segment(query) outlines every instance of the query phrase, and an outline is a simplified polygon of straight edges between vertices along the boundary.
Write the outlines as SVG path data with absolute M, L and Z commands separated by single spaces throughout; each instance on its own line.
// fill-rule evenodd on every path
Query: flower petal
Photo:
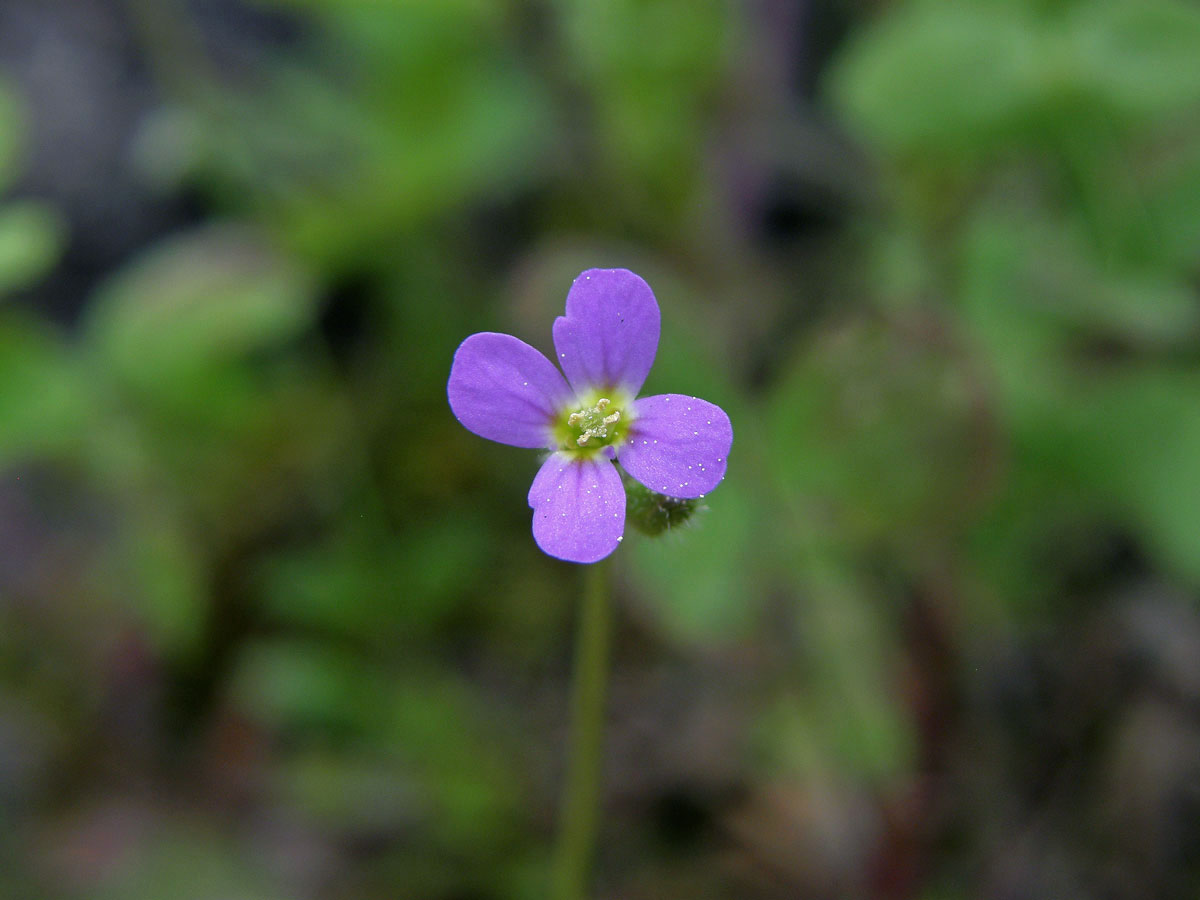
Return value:
M 592 389 L 624 388 L 632 397 L 640 389 L 654 361 L 660 334 L 660 312 L 652 291 L 643 279 L 626 269 L 590 269 L 576 278 L 568 294 L 565 315 L 554 322 L 553 335 L 559 364 L 577 393 Z
M 546 448 L 553 446 L 551 427 L 553 418 L 567 405 L 573 402 L 573 395 L 562 376 L 550 361 L 536 349 L 510 335 L 489 332 L 471 335 L 461 344 L 455 354 L 447 387 L 449 403 L 456 418 L 467 428 L 479 436 L 514 446 Z
M 550 556 L 581 564 L 595 562 L 611 554 L 622 538 L 625 521 L 625 493 L 620 476 L 612 462 L 601 455 L 581 459 L 559 451 L 549 457 L 538 472 L 529 492 L 528 501 L 533 510 L 533 535 L 539 547 Z
M 730 420 L 723 410 L 709 402 L 685 395 L 667 394 L 640 398 L 635 403 L 636 420 L 631 424 L 627 442 L 618 451 L 619 462 L 629 474 L 651 490 L 676 498 L 696 498 L 712 490 L 724 477 L 733 437 Z

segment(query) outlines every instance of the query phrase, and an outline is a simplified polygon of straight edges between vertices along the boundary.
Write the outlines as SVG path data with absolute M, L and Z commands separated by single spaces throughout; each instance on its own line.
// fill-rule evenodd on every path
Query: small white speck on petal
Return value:
M 623 535 L 617 537 L 617 541 L 619 542 L 623 541 Z

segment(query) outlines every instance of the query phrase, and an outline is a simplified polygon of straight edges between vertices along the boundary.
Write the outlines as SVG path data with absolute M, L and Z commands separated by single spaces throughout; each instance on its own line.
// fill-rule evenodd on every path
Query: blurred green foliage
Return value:
M 0 310 L 0 453 L 6 493 L 31 496 L 35 557 L 13 564 L 0 605 L 0 713 L 43 762 L 13 773 L 0 762 L 0 795 L 28 782 L 23 831 L 0 803 L 0 886 L 71 897 L 539 897 L 553 820 L 567 644 L 579 573 L 539 555 L 528 533 L 529 455 L 476 440 L 453 421 L 443 395 L 453 348 L 471 331 L 506 330 L 544 348 L 572 276 L 585 266 L 629 265 L 652 283 L 663 310 L 663 343 L 646 391 L 687 390 L 725 407 L 737 433 L 727 479 L 691 526 L 658 540 L 629 539 L 619 553 L 625 643 L 617 663 L 634 681 L 665 659 L 695 660 L 715 673 L 666 705 L 704 704 L 729 670 L 742 673 L 740 738 L 717 774 L 757 793 L 827 784 L 885 808 L 930 762 L 929 696 L 969 692 L 990 647 L 1068 618 L 1067 581 L 1107 534 L 1130 540 L 1156 577 L 1200 590 L 1200 303 L 1200 9 L 1181 0 L 905 0 L 858 19 L 828 70 L 819 105 L 857 141 L 872 190 L 850 190 L 808 279 L 803 246 L 767 247 L 746 217 L 746 184 L 770 182 L 778 109 L 800 104 L 757 65 L 770 37 L 749 6 L 711 0 L 390 3 L 284 0 L 260 6 L 303 24 L 298 39 L 265 52 L 244 81 L 210 68 L 182 22 L 134 17 L 165 101 L 143 131 L 135 159 L 162 191 L 198 191 L 205 221 L 148 247 L 98 284 L 70 332 L 11 299 Z M 32 296 L 69 241 L 64 220 L 41 200 L 0 201 L 0 296 Z M 655 896 L 653 845 L 636 822 L 607 876 L 617 896 Z M 28 115 L 9 88 L 0 92 L 0 189 L 19 177 Z M 947 852 L 946 871 L 985 854 L 985 825 Z M 111 816 L 120 821 L 109 853 L 90 849 Z M 728 173 L 722 153 L 766 140 Z M 814 158 L 817 179 L 836 184 L 840 167 Z M 301 865 L 280 846 L 290 841 L 316 858 Z M 871 896 L 862 879 L 838 896 Z M 659 784 L 682 777 L 646 764 Z
M 926 247 L 927 271 L 908 288 L 952 303 L 971 352 L 980 354 L 995 381 L 994 412 L 1010 435 L 1010 479 L 1037 484 L 1041 502 L 1053 508 L 1055 494 L 1078 516 L 1118 516 L 1175 574 L 1196 578 L 1200 556 L 1190 521 L 1195 505 L 1195 429 L 1189 424 L 1196 401 L 1196 370 L 1180 358 L 1197 338 L 1196 276 L 1200 207 L 1184 199 L 1200 171 L 1197 110 L 1200 106 L 1200 13 L 1184 3 L 1153 3 L 965 4 L 949 12 L 942 3 L 911 4 L 852 49 L 839 73 L 836 90 L 857 124 L 884 148 L 904 215 L 895 223 L 909 246 Z M 990 521 L 987 541 L 1045 541 L 1050 534 L 1031 528 L 1025 511 L 1015 507 L 1012 521 Z M 1036 573 L 1023 571 L 1010 576 L 1027 596 Z M 963 31 L 988 44 L 985 52 L 965 51 Z M 1007 569 L 1034 557 L 1019 552 L 1006 556 Z M 912 74 L 900 86 L 894 66 Z M 1042 527 L 1062 527 L 1051 515 Z

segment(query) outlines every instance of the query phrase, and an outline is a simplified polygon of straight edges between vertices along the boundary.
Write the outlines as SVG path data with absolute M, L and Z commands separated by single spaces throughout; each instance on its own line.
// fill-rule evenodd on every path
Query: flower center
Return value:
M 607 443 L 610 426 L 615 426 L 621 418 L 620 410 L 614 409 L 610 412 L 611 400 L 602 397 L 597 400 L 595 406 L 582 409 L 569 415 L 567 421 L 568 427 L 580 429 L 575 439 L 577 446 L 583 447 L 593 440 L 600 444 Z
M 556 439 L 562 449 L 570 451 L 591 451 L 615 444 L 623 439 L 629 423 L 617 402 L 606 396 L 597 396 L 590 404 L 565 413 L 555 430 Z

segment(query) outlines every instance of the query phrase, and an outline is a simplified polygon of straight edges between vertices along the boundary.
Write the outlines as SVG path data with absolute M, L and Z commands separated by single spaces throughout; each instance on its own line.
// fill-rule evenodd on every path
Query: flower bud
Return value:
M 623 475 L 626 497 L 626 522 L 645 535 L 656 536 L 687 523 L 694 513 L 702 508 L 702 498 L 685 499 L 670 497 L 651 490 L 627 475 Z

